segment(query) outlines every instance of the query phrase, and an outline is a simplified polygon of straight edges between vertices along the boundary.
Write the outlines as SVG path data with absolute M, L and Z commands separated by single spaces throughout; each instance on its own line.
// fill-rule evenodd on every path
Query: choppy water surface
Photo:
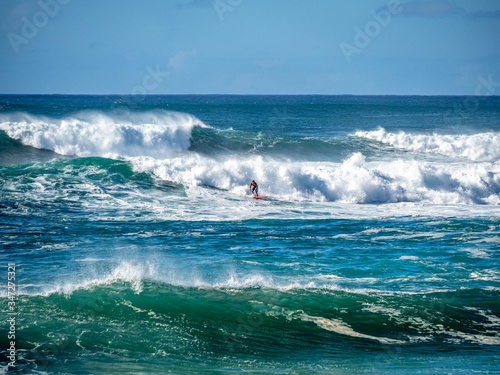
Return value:
M 138 98 L 110 96 L 0 96 L 0 215 L 2 268 L 7 276 L 7 263 L 16 263 L 17 299 L 17 371 L 30 373 L 234 373 L 243 371 L 257 373 L 494 373 L 500 370 L 500 280 L 498 254 L 500 241 L 500 98 L 484 96 L 467 116 L 455 110 L 465 97 L 169 96 Z M 254 178 L 267 200 L 253 201 L 247 188 Z M 0 303 L 7 308 L 7 287 L 1 291 Z M 0 343 L 8 348 L 7 334 L 1 334 Z

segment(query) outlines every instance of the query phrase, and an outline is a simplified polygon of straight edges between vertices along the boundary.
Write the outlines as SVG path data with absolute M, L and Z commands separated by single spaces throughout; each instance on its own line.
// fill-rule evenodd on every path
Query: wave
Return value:
M 474 134 L 442 135 L 434 133 L 430 135 L 422 134 L 409 134 L 402 131 L 398 133 L 387 132 L 384 128 L 379 128 L 378 130 L 370 131 L 357 131 L 354 136 L 375 141 L 395 147 L 402 150 L 436 154 L 457 158 L 463 158 L 476 161 L 496 162 L 500 160 L 500 133 L 491 132 Z
M 209 157 L 195 153 L 184 153 L 163 160 L 150 157 L 133 157 L 123 160 L 100 158 L 57 159 L 46 163 L 2 168 L 2 175 L 12 192 L 5 191 L 3 203 L 10 202 L 17 206 L 23 202 L 30 207 L 59 207 L 57 202 L 74 205 L 76 196 L 89 208 L 100 210 L 120 208 L 124 212 L 131 209 L 146 214 L 153 208 L 160 214 L 168 208 L 176 209 L 177 200 L 173 197 L 196 198 L 196 204 L 190 208 L 212 207 L 212 211 L 221 214 L 238 201 L 249 196 L 248 185 L 253 178 L 258 182 L 260 192 L 270 196 L 271 201 L 304 203 L 313 202 L 336 202 L 348 204 L 375 204 L 404 202 L 443 205 L 500 205 L 500 165 L 488 163 L 439 163 L 398 159 L 391 161 L 367 161 L 364 155 L 357 153 L 341 162 L 315 162 L 287 161 L 261 156 Z M 220 200 L 221 212 L 212 206 L 215 192 Z M 192 211 L 186 207 L 185 213 Z
M 200 120 L 190 114 L 160 110 L 141 113 L 122 111 L 111 114 L 100 112 L 80 112 L 71 116 L 59 118 L 32 115 L 25 113 L 18 113 L 6 115 L 0 115 L 0 130 L 5 131 L 8 136 L 19 141 L 24 145 L 30 146 L 40 149 L 50 150 L 62 155 L 116 157 L 148 156 L 157 157 L 168 157 L 177 152 L 189 149 L 192 129 L 196 127 L 207 127 Z
M 216 276 L 202 275 L 192 269 L 188 272 L 182 272 L 173 266 L 179 266 L 173 261 L 166 270 L 165 264 L 159 267 L 160 261 L 156 260 L 151 261 L 134 263 L 129 261 L 121 261 L 107 271 L 99 271 L 99 274 L 85 277 L 78 281 L 73 280 L 50 286 L 46 285 L 42 287 L 34 285 L 22 286 L 19 293 L 24 295 L 39 296 L 50 296 L 56 294 L 62 294 L 68 296 L 83 290 L 90 290 L 96 288 L 107 288 L 115 284 L 126 284 L 126 288 L 137 294 L 143 293 L 152 283 L 175 288 L 194 289 L 209 291 L 230 291 L 252 289 L 263 289 L 281 293 L 294 292 L 342 291 L 362 295 L 378 294 L 389 295 L 393 292 L 381 292 L 374 289 L 352 287 L 346 288 L 331 282 L 306 280 L 292 280 L 284 278 L 276 278 L 271 275 L 257 273 L 243 274 L 230 270 L 220 273 Z M 100 260 L 90 259 L 82 259 L 90 264 Z M 0 296 L 6 298 L 6 293 Z
M 436 204 L 500 204 L 500 164 L 440 164 L 418 161 L 397 160 L 385 162 L 367 162 L 365 157 L 360 153 L 355 153 L 341 163 L 283 161 L 257 156 L 219 160 L 196 155 L 161 160 L 150 158 L 135 158 L 131 161 L 137 171 L 151 173 L 165 180 L 171 181 L 187 186 L 208 186 L 228 191 L 241 197 L 248 193 L 248 181 L 255 179 L 259 184 L 261 192 L 280 200 L 331 202 L 336 201 L 359 204 L 370 203 L 425 202 Z
M 26 317 L 23 329 L 33 329 L 32 340 L 44 341 L 54 330 L 60 332 L 62 322 L 66 322 L 76 336 L 81 336 L 91 322 L 98 319 L 99 329 L 112 341 L 123 334 L 122 329 L 142 335 L 144 326 L 148 326 L 148 336 L 152 335 L 152 342 L 158 342 L 158 336 L 169 342 L 170 335 L 181 332 L 183 336 L 195 330 L 198 339 L 214 344 L 213 339 L 221 344 L 238 346 L 239 339 L 244 337 L 258 349 L 260 340 L 269 340 L 272 332 L 290 332 L 280 337 L 281 344 L 292 347 L 308 342 L 307 346 L 326 340 L 329 345 L 340 348 L 347 342 L 360 344 L 376 342 L 383 345 L 422 344 L 446 342 L 459 345 L 465 342 L 481 345 L 500 345 L 500 338 L 494 328 L 497 317 L 488 308 L 498 297 L 498 292 L 472 289 L 463 289 L 458 291 L 415 294 L 360 293 L 354 290 L 297 285 L 286 288 L 273 288 L 272 280 L 256 280 L 253 274 L 235 279 L 229 274 L 226 283 L 212 282 L 199 284 L 196 280 L 186 283 L 186 277 L 159 280 L 154 265 L 142 266 L 123 263 L 91 283 L 77 283 L 70 289 L 41 294 L 20 294 L 18 306 L 22 315 Z M 206 327 L 217 327 L 217 335 Z
M 52 151 L 29 146 L 25 146 L 17 140 L 11 138 L 2 130 L 0 130 L 0 166 L 16 165 L 37 162 L 43 162 L 48 161 L 60 156 Z
M 0 141 L 9 143 L 9 149 L 0 155 L 0 163 L 18 146 L 11 142 L 13 138 L 36 149 L 48 149 L 63 155 L 77 155 L 81 158 L 62 163 L 54 161 L 50 166 L 62 169 L 54 181 L 68 177 L 73 185 L 76 175 L 85 179 L 83 186 L 89 186 L 89 192 L 127 192 L 122 188 L 132 180 L 131 188 L 135 189 L 138 184 L 133 174 L 142 174 L 139 179 L 160 191 L 164 190 L 160 181 L 170 186 L 188 188 L 197 187 L 208 187 L 227 192 L 234 197 L 246 197 L 250 180 L 257 180 L 262 193 L 280 201 L 309 202 L 339 202 L 351 204 L 418 202 L 437 204 L 500 204 L 500 164 L 488 162 L 500 156 L 500 142 L 498 135 L 487 133 L 467 136 L 419 135 L 387 133 L 383 128 L 370 132 L 357 132 L 355 137 L 342 137 L 329 139 L 281 137 L 274 135 L 211 128 L 193 116 L 183 113 L 156 110 L 145 112 L 129 112 L 121 111 L 110 114 L 98 112 L 82 112 L 61 118 L 37 116 L 21 113 L 0 115 L 0 127 L 10 138 L 6 140 L 0 135 Z M 364 147 L 352 140 L 356 138 L 371 139 L 429 153 L 440 153 L 477 160 L 474 164 L 465 160 L 452 163 L 437 159 L 432 161 L 403 159 L 395 152 L 380 161 L 369 161 L 364 153 L 352 151 Z M 132 166 L 133 172 L 105 161 L 87 160 L 81 156 L 97 156 L 121 160 Z M 33 180 L 34 190 L 40 190 L 40 185 L 51 178 L 44 172 L 43 178 Z M 116 176 L 117 172 L 125 178 L 125 182 Z M 29 172 L 34 174 L 38 168 L 32 167 Z M 68 176 L 68 170 L 74 170 L 73 176 Z M 42 157 L 50 158 L 55 155 L 49 154 Z M 23 182 L 28 188 L 30 182 Z M 101 172 L 95 173 L 97 167 Z
M 8 164 L 15 164 L 15 157 L 19 158 L 18 163 L 31 158 L 22 158 L 23 154 L 30 153 L 35 162 L 60 155 L 82 157 L 92 157 L 127 158 L 141 156 L 159 158 L 168 158 L 185 151 L 207 156 L 236 156 L 261 155 L 284 159 L 305 160 L 338 160 L 353 149 L 364 148 L 351 137 L 328 138 L 314 137 L 283 136 L 255 131 L 244 131 L 231 129 L 217 129 L 206 125 L 199 119 L 189 114 L 162 110 L 152 110 L 145 112 L 121 111 L 112 112 L 85 111 L 59 118 L 23 113 L 0 114 L 0 144 L 8 146 L 10 152 L 3 151 L 0 155 L 0 163 L 8 156 Z M 40 151 L 58 153 L 54 155 L 42 155 Z M 19 142 L 26 147 L 20 150 L 14 142 Z M 39 151 L 28 150 L 28 147 Z M 5 131 L 6 137 L 1 136 Z
M 4 168 L 2 173 L 12 190 L 12 197 L 5 192 L 4 204 L 10 199 L 18 205 L 21 201 L 38 208 L 42 204 L 50 208 L 62 199 L 73 206 L 75 195 L 81 198 L 89 209 L 95 205 L 95 209 L 116 208 L 117 203 L 122 210 L 144 208 L 146 213 L 152 199 L 158 200 L 154 208 L 161 212 L 175 204 L 175 200 L 169 203 L 168 199 L 177 196 L 203 198 L 209 206 L 213 206 L 213 194 L 217 192 L 220 204 L 234 206 L 234 199 L 243 199 L 249 194 L 248 183 L 253 179 L 258 181 L 260 192 L 279 202 L 337 202 L 349 204 L 370 204 L 406 202 L 445 205 L 465 204 L 500 205 L 500 165 L 487 163 L 451 163 L 445 164 L 398 159 L 391 161 L 370 162 L 360 153 L 354 154 L 340 163 L 287 161 L 259 156 L 220 158 L 209 157 L 195 153 L 185 153 L 165 159 L 158 159 L 151 157 L 133 157 L 123 161 L 103 158 L 56 159 L 47 163 Z M 203 202 L 197 198 L 196 208 Z

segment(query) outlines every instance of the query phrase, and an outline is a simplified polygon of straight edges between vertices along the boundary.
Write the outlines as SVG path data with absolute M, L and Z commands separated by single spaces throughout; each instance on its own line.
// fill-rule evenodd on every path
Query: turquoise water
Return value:
M 500 373 L 500 280 L 498 255 L 500 240 L 500 98 L 481 97 L 464 112 L 465 97 L 193 96 L 122 97 L 112 96 L 0 96 L 0 211 L 2 278 L 6 286 L 8 264 L 16 264 L 16 368 L 9 367 L 4 350 L 0 358 L 4 369 L 21 373 L 204 373 L 377 374 Z M 255 178 L 267 200 L 253 201 L 247 186 Z M 0 304 L 8 313 L 8 288 L 1 287 Z M 9 348 L 8 331 L 1 329 L 0 346 Z

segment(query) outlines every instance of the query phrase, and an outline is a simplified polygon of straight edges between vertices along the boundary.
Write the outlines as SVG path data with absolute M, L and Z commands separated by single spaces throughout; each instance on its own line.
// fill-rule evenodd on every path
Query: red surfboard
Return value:
M 257 199 L 263 199 L 269 197 L 267 196 L 255 196 L 252 198 Z

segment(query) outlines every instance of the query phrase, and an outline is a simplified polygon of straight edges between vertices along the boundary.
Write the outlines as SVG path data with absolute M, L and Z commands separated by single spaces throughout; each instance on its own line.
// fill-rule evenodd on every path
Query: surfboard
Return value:
M 261 199 L 268 198 L 268 196 L 255 196 L 252 198 L 257 199 Z

